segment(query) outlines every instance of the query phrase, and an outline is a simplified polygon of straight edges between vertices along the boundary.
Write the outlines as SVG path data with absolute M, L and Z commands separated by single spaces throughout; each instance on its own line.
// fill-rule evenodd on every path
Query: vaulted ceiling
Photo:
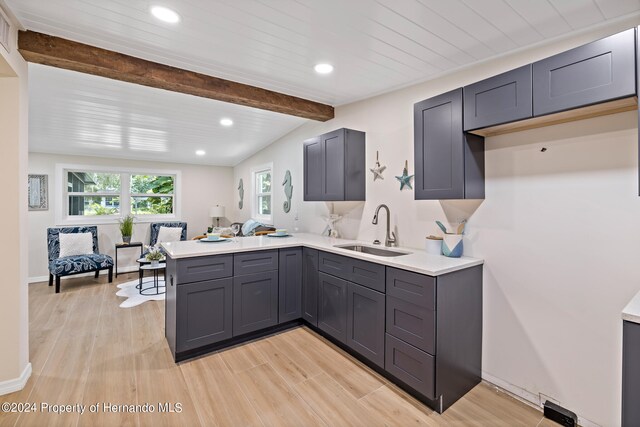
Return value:
M 7 0 L 10 8 L 26 28 L 129 54 L 134 56 L 334 105 L 340 105 L 422 81 L 470 64 L 612 20 L 640 12 L 640 0 L 258 0 L 64 0 Z M 254 151 L 303 122 L 299 119 L 250 110 L 245 113 L 247 127 L 265 131 Z M 175 100 L 165 92 L 155 95 L 151 104 L 159 103 L 167 108 L 157 108 L 156 120 L 171 122 L 181 133 L 182 141 L 196 140 L 211 131 L 202 122 L 189 131 L 194 121 L 169 107 Z M 55 101 L 37 99 L 31 118 L 33 125 L 32 138 L 47 137 L 47 110 Z M 152 3 L 167 6 L 180 13 L 180 24 L 160 23 L 148 12 Z M 64 77 L 61 73 L 34 67 L 37 72 L 32 82 L 40 90 Z M 114 109 L 131 108 L 131 100 L 138 89 L 121 86 L 121 99 L 110 100 Z M 107 89 L 98 79 L 80 79 L 85 96 L 94 91 L 99 99 Z M 321 62 L 331 63 L 335 68 L 333 74 L 321 76 L 315 73 L 312 66 Z M 52 88 L 60 103 L 74 104 L 78 95 L 69 88 L 69 95 Z M 139 101 L 136 108 L 146 109 L 152 106 Z M 107 114 L 108 109 L 96 109 L 94 115 Z M 223 108 L 208 100 L 212 109 Z M 224 108 L 242 108 L 223 103 Z M 240 156 L 228 161 L 239 162 Z

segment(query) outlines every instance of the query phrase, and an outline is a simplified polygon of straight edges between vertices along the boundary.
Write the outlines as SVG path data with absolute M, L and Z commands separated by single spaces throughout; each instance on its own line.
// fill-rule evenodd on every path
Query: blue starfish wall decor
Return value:
M 415 175 L 408 175 L 408 161 L 405 161 L 405 167 L 404 167 L 402 176 L 396 176 L 396 178 L 400 183 L 400 190 L 402 191 L 406 185 L 409 189 L 412 189 L 411 180 L 414 176 Z

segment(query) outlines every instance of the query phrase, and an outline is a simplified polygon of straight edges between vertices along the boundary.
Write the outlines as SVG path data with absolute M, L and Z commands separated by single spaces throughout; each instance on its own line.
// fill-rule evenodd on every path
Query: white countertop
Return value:
M 432 276 L 436 276 L 482 264 L 484 260 L 471 257 L 451 258 L 440 255 L 427 254 L 424 250 L 398 247 L 389 249 L 411 253 L 395 257 L 385 257 L 357 252 L 341 248 L 334 247 L 334 245 L 357 244 L 372 246 L 371 243 L 353 240 L 339 239 L 304 233 L 298 233 L 288 237 L 270 237 L 266 236 L 250 237 L 240 237 L 234 241 L 218 242 L 210 243 L 190 240 L 186 241 L 161 243 L 170 257 L 176 259 L 212 255 L 294 247 L 306 247 L 347 256 Z M 638 312 L 640 314 L 640 301 Z
M 625 307 L 622 312 L 622 319 L 628 321 L 640 324 L 640 292 L 638 292 Z

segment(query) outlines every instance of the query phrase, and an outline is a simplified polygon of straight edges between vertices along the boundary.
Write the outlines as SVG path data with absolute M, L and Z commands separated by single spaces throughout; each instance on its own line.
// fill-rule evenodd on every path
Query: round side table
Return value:
M 140 265 L 140 283 L 137 287 L 141 295 L 160 295 L 165 293 L 166 289 L 165 285 L 160 285 L 159 282 L 161 271 L 164 271 L 166 267 L 166 263 L 162 262 L 157 264 L 153 264 L 145 260 L 147 263 Z M 144 271 L 151 271 L 153 274 L 153 284 L 154 285 L 142 288 L 143 284 L 142 279 Z

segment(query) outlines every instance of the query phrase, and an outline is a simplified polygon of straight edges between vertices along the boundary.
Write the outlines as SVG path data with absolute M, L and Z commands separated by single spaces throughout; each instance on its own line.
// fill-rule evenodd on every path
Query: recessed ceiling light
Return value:
M 322 63 L 315 65 L 314 69 L 317 73 L 322 74 L 328 74 L 332 72 L 334 68 L 331 64 L 323 63 Z
M 203 156 L 207 153 L 203 150 L 198 150 L 194 153 L 199 156 Z
M 233 125 L 233 120 L 232 120 L 228 118 L 224 118 L 220 120 L 220 123 L 223 127 L 224 126 L 228 127 Z
M 161 6 L 152 6 L 151 11 L 152 15 L 158 19 L 164 22 L 171 23 L 176 23 L 180 21 L 180 16 L 174 11 L 168 8 Z

